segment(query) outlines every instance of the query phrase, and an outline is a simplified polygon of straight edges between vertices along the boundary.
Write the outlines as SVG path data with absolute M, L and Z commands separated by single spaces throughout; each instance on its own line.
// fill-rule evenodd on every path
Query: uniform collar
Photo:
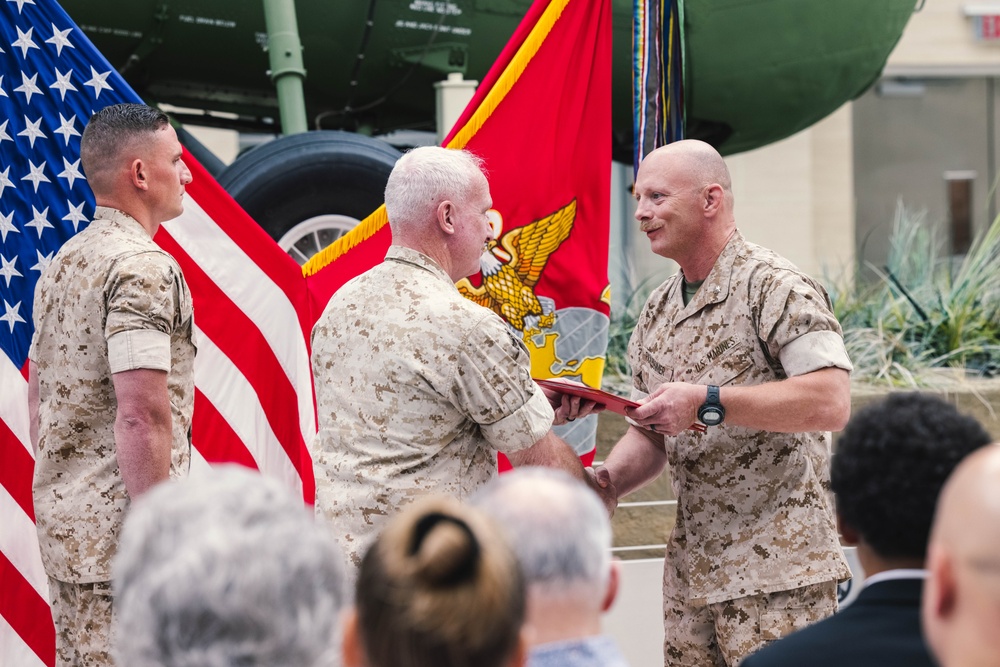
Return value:
M 432 258 L 414 249 L 398 245 L 391 245 L 389 248 L 385 257 L 385 261 L 393 261 L 408 264 L 427 271 L 453 285 L 455 284 L 441 266 Z
M 97 206 L 94 215 L 94 220 L 106 220 L 128 232 L 141 234 L 145 239 L 150 239 L 148 231 L 134 218 L 130 215 L 120 210 L 114 208 L 102 206 Z
M 689 316 L 709 305 L 725 301 L 728 296 L 732 279 L 733 268 L 736 260 L 745 244 L 743 237 L 738 230 L 734 230 L 726 245 L 715 262 L 712 269 L 695 295 L 687 305 L 682 308 L 681 317 Z M 675 290 L 677 294 L 670 296 L 682 301 L 683 279 L 677 281 Z

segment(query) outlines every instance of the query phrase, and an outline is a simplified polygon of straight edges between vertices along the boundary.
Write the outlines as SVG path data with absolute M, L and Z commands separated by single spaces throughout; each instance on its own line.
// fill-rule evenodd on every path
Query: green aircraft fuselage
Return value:
M 728 154 L 747 150 L 784 138 L 814 123 L 866 89 L 878 75 L 913 10 L 914 0 L 686 0 L 683 4 L 685 86 L 684 95 L 688 136 L 706 139 Z M 296 9 L 306 75 L 304 87 L 308 124 L 314 129 L 340 129 L 376 135 L 399 129 L 434 130 L 434 84 L 451 72 L 461 72 L 469 79 L 482 79 L 531 3 L 525 0 L 297 0 Z M 203 122 L 237 128 L 277 131 L 278 102 L 268 71 L 267 36 L 262 0 L 132 0 L 117 2 L 62 0 L 66 10 L 146 101 L 213 111 Z M 613 0 L 613 113 L 615 157 L 630 161 L 632 121 L 632 0 Z

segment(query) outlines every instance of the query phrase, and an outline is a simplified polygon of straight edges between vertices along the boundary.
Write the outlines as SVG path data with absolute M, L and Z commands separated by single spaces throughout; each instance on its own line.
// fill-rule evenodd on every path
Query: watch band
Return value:
M 720 424 L 724 421 L 725 415 L 725 410 L 721 403 L 720 396 L 720 388 L 715 385 L 708 385 L 706 393 L 706 399 L 698 411 L 698 419 L 707 426 L 715 426 Z

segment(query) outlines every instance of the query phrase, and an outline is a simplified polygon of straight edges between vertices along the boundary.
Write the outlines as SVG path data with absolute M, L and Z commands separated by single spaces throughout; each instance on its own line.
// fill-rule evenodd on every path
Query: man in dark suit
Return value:
M 831 482 L 836 501 L 838 524 L 844 543 L 857 546 L 857 555 L 867 577 L 856 600 L 837 614 L 771 644 L 745 659 L 740 667 L 824 666 L 881 667 L 930 667 L 934 664 L 920 631 L 920 608 L 926 550 L 937 497 L 949 474 L 966 455 L 991 441 L 990 436 L 975 419 L 960 414 L 953 406 L 930 394 L 900 392 L 858 411 L 838 440 L 831 467 Z

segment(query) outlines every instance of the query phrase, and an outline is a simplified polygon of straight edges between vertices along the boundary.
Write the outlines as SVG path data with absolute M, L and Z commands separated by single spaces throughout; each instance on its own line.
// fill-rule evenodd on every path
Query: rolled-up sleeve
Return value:
M 760 335 L 772 357 L 778 358 L 788 378 L 828 367 L 837 367 L 849 371 L 853 370 L 843 339 L 841 327 L 834 314 L 826 291 L 821 286 L 801 274 L 786 272 L 776 275 L 764 288 L 764 297 L 760 320 Z
M 105 328 L 112 373 L 140 368 L 170 370 L 170 335 L 175 326 L 181 287 L 180 278 L 173 263 L 168 257 L 156 252 L 146 252 L 127 257 L 119 263 L 109 277 L 105 289 L 107 312 Z
M 543 437 L 551 428 L 554 412 L 544 394 L 531 377 L 529 353 L 523 344 L 497 316 L 491 314 L 477 323 L 465 347 L 457 354 L 452 399 L 455 405 L 479 425 L 485 439 L 499 451 L 507 453 L 518 451 L 531 446 Z
M 805 334 L 789 342 L 781 349 L 779 358 L 783 368 L 788 377 L 798 376 L 824 368 L 831 367 L 841 368 L 850 372 L 853 368 L 841 336 L 831 331 L 818 331 Z

